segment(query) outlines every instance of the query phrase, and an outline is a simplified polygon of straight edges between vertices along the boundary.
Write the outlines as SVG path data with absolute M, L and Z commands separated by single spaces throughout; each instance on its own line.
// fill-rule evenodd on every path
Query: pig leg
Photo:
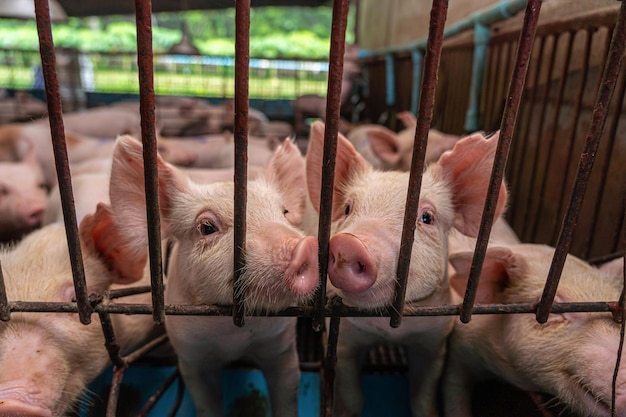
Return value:
M 296 417 L 298 409 L 297 402 L 300 376 L 299 361 L 296 344 L 295 322 L 291 327 L 276 339 L 277 342 L 275 346 L 267 345 L 259 349 L 259 352 L 268 353 L 267 357 L 261 357 L 259 364 L 267 383 L 272 411 L 272 416 Z M 278 355 L 277 352 L 283 352 Z
M 209 368 L 201 366 L 199 362 L 194 360 L 189 361 L 179 358 L 179 369 L 195 405 L 196 411 L 198 417 L 214 417 L 223 415 L 221 368 Z
M 418 346 L 410 346 L 407 348 L 409 359 L 409 378 L 411 390 L 410 394 L 411 402 L 411 408 L 413 416 L 437 416 L 437 412 L 435 408 L 436 400 L 436 392 L 439 380 L 442 374 L 446 353 L 445 340 L 443 337 L 440 344 L 434 343 L 428 343 Z

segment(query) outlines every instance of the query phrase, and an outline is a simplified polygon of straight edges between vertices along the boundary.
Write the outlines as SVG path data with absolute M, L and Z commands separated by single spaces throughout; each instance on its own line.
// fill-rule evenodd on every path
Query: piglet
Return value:
M 332 291 L 341 296 L 345 304 L 360 308 L 384 311 L 393 299 L 409 173 L 396 171 L 375 171 L 343 136 L 338 135 L 328 272 Z M 474 134 L 461 140 L 424 172 L 418 210 L 418 221 L 413 244 L 406 296 L 406 301 L 418 305 L 434 305 L 447 304 L 452 300 L 446 274 L 448 234 L 452 226 L 468 236 L 477 236 L 498 136 L 487 139 L 480 134 Z M 363 399 L 359 385 L 359 361 L 371 346 L 383 343 L 396 343 L 406 346 L 410 361 L 411 405 L 413 416 L 426 416 L 433 412 L 435 391 L 444 360 L 446 338 L 453 326 L 453 318 L 443 317 L 405 317 L 399 329 L 390 327 L 388 318 L 347 317 L 341 320 L 335 385 L 336 399 L 335 407 L 339 416 L 355 416 L 360 414 Z M 312 127 L 306 159 L 308 189 L 313 206 L 319 211 L 324 125 L 316 121 Z M 506 202 L 506 189 L 502 184 L 496 211 L 499 216 Z
M 31 145 L 31 150 L 27 153 L 22 161 L 0 161 L 0 242 L 6 242 L 18 240 L 27 233 L 41 226 L 47 201 L 48 190 L 41 167 L 38 163 L 36 153 Z
M 13 313 L 8 321 L 0 323 L 0 416 L 61 417 L 78 408 L 79 398 L 90 382 L 110 365 L 109 355 L 104 345 L 105 341 L 97 315 L 93 315 L 91 324 L 83 325 L 74 313 Z M 46 226 L 29 234 L 16 245 L 8 245 L 0 248 L 1 263 L 8 301 L 64 302 L 69 304 L 75 296 L 65 229 L 61 223 Z M 103 205 L 79 224 L 81 249 L 84 261 L 87 288 L 90 293 L 104 291 L 115 285 L 127 286 L 136 281 L 146 285 L 149 281 L 146 257 L 131 258 L 129 252 L 123 250 L 124 242 L 112 223 L 107 207 Z M 123 354 L 129 353 L 147 338 L 154 329 L 150 315 L 123 316 L 111 314 L 116 337 Z M 123 302 L 150 303 L 149 293 L 132 300 Z
M 297 227 L 302 220 L 306 194 L 304 175 L 304 159 L 294 144 L 287 140 L 274 153 L 262 176 L 248 183 L 247 214 L 246 268 L 243 272 L 243 296 L 247 309 L 269 312 L 309 301 L 318 285 L 317 239 L 305 235 Z M 179 316 L 169 315 L 165 317 L 167 331 L 179 359 L 179 368 L 194 401 L 199 416 L 222 416 L 221 383 L 220 372 L 225 365 L 240 359 L 255 362 L 263 372 L 268 385 L 273 416 L 296 417 L 299 376 L 299 366 L 296 348 L 295 317 L 248 317 L 243 328 L 234 326 L 232 317 Z M 158 163 L 161 218 L 164 239 L 170 239 L 174 244 L 169 262 L 165 298 L 166 304 L 231 304 L 233 299 L 233 237 L 234 231 L 233 182 L 197 185 L 177 169 L 159 158 Z M 126 249 L 143 254 L 147 244 L 142 151 L 141 145 L 127 136 L 117 140 L 112 169 L 110 196 L 116 222 L 129 236 L 134 245 Z
M 508 314 L 474 315 L 467 325 L 457 321 L 450 339 L 450 354 L 444 377 L 445 416 L 453 417 L 471 416 L 470 392 L 473 384 L 484 379 L 501 379 L 523 390 L 551 394 L 578 415 L 598 417 L 611 417 L 612 382 L 620 338 L 620 325 L 613 320 L 610 313 L 589 313 L 552 313 L 545 324 L 538 323 L 533 314 Z M 554 253 L 554 248 L 536 244 L 520 244 L 503 247 L 488 247 L 481 273 L 476 300 L 476 304 L 497 303 L 534 303 L 540 300 Z M 622 290 L 622 278 L 608 275 L 572 255 L 567 255 L 555 300 L 561 302 L 618 301 Z M 473 252 L 459 252 L 449 256 L 456 272 L 450 279 L 459 301 L 466 288 Z M 626 416 L 626 366 L 620 365 L 616 387 L 616 403 L 615 416 Z

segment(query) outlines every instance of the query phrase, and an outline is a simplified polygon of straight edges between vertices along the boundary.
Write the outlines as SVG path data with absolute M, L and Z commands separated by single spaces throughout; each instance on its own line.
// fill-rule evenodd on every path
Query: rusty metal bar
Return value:
M 549 144 L 546 159 L 546 168 L 549 166 L 554 150 L 557 145 L 556 137 L 559 117 L 567 78 L 570 68 L 572 52 L 576 33 L 570 30 L 567 49 L 563 67 L 559 76 L 560 78 L 555 105 L 555 108 L 551 123 L 551 128 L 548 137 Z M 545 201 L 548 197 L 546 194 L 548 176 L 544 175 L 541 181 L 538 195 L 541 202 Z M 531 236 L 536 236 L 538 229 L 540 216 L 536 215 L 532 220 L 531 232 Z M 559 42 L 555 42 L 555 50 L 558 43 Z
M 552 48 L 548 62 L 547 72 L 545 82 L 545 86 L 542 90 L 543 97 L 541 103 L 539 114 L 539 118 L 536 129 L 535 140 L 536 144 L 534 154 L 530 162 L 530 178 L 528 183 L 531 191 L 539 187 L 534 186 L 538 179 L 540 165 L 541 149 L 540 140 L 546 140 L 542 138 L 542 134 L 545 124 L 547 109 L 547 105 L 550 98 L 550 86 L 552 82 L 552 76 L 554 69 L 557 51 L 557 46 L 560 35 L 557 34 L 552 37 Z M 523 218 L 529 220 L 528 224 L 533 222 L 532 219 L 538 224 L 539 212 L 541 205 L 540 194 L 531 192 L 525 202 L 525 209 Z M 524 236 L 520 238 L 523 241 L 536 241 L 533 232 L 533 226 L 523 228 Z M 545 181 L 547 176 L 543 173 L 542 179 Z M 522 204 L 522 201 L 517 201 L 516 205 Z M 535 83 L 541 84 L 538 78 Z M 549 37 L 543 42 L 546 43 Z M 546 139 L 551 140 L 552 138 Z
M 567 161 L 572 160 L 574 144 L 577 132 L 577 128 L 581 114 L 582 108 L 582 103 L 589 73 L 589 69 L 588 65 L 583 65 L 582 68 L 581 81 L 575 103 L 574 115 L 570 137 L 568 143 Z M 557 200 L 558 204 L 558 209 L 556 212 L 559 216 L 563 210 L 563 203 L 565 200 L 565 194 L 567 187 L 565 187 L 565 182 L 568 178 L 570 169 L 568 164 L 564 173 L 560 196 Z M 586 33 L 587 33 L 584 56 L 584 62 L 589 62 L 590 57 L 593 34 L 592 30 L 587 29 Z M 554 221 L 553 240 L 556 240 L 558 230 L 556 221 L 555 223 Z
M 410 262 L 416 224 L 425 154 L 428 136 L 433 114 L 434 102 L 443 40 L 443 36 L 448 6 L 448 0 L 441 1 L 433 0 L 431 11 L 428 38 L 425 53 L 423 79 L 415 133 L 411 167 L 409 179 L 402 235 L 398 259 L 394 299 L 390 311 L 390 327 L 397 327 L 401 325 L 403 306 L 404 306 Z
M 622 2 L 618 21 L 613 32 L 612 40 L 593 111 L 591 123 L 579 162 L 577 176 L 572 191 L 570 202 L 562 224 L 561 230 L 553 259 L 537 314 L 537 321 L 543 324 L 547 321 L 556 292 L 566 256 L 570 248 L 574 231 L 599 144 L 613 94 L 622 65 L 626 46 L 626 2 Z
M 234 201 L 234 277 L 233 304 L 232 313 L 235 326 L 244 326 L 245 298 L 242 275 L 245 268 L 247 192 L 248 131 L 249 89 L 249 43 L 250 21 L 250 0 L 239 0 L 235 2 L 236 10 L 235 70 L 234 127 L 235 148 Z
M 154 406 L 169 388 L 177 379 L 181 382 L 180 374 L 177 368 L 163 383 L 157 390 L 148 400 L 137 415 L 137 417 L 144 417 L 148 415 Z
M 540 87 L 539 78 L 545 42 L 545 38 L 540 37 L 535 41 L 539 44 L 535 60 L 533 61 L 535 65 L 532 72 L 528 72 L 527 76 L 533 75 L 533 84 L 527 100 L 523 103 L 524 117 L 524 121 L 521 125 L 522 132 L 518 132 L 517 141 L 521 149 L 519 155 L 513 162 L 517 162 L 513 170 L 516 174 L 511 182 L 511 194 L 515 193 L 513 200 L 516 204 L 511 205 L 509 212 L 510 218 L 514 220 L 514 225 L 516 230 L 522 230 L 526 221 L 525 202 L 520 203 L 523 192 L 523 176 L 528 173 L 523 168 L 527 151 L 531 139 L 530 134 L 531 121 L 533 116 L 537 91 Z M 528 59 L 532 60 L 533 56 L 529 55 Z
M 10 310 L 7 297 L 5 283 L 1 265 L 0 263 L 0 321 L 6 321 L 10 320 Z
M 92 310 L 88 297 L 83 260 L 79 240 L 78 228 L 72 189 L 62 113 L 62 108 L 58 81 L 56 73 L 56 58 L 52 36 L 50 14 L 48 0 L 35 0 L 35 8 L 41 60 L 52 140 L 53 149 L 60 193 L 69 253 L 78 308 L 79 320 L 84 324 L 90 324 Z
M 606 179 L 609 175 L 609 168 L 611 164 L 611 160 L 610 156 L 615 148 L 615 143 L 618 136 L 617 131 L 624 104 L 624 99 L 626 92 L 626 73 L 622 73 L 621 81 L 618 90 L 617 96 L 619 100 L 616 108 L 612 122 L 609 128 L 607 149 L 608 149 L 606 160 L 602 168 L 601 178 Z M 599 186 L 598 197 L 595 203 L 593 224 L 592 222 L 591 230 L 596 230 L 596 229 L 601 208 L 602 197 L 605 192 L 606 181 L 602 181 Z M 594 234 L 592 240 L 586 248 L 584 253 L 582 255 L 583 259 L 588 258 L 590 249 L 594 247 L 595 240 L 600 237 L 596 234 Z M 622 227 L 617 227 L 616 232 L 615 240 L 619 242 L 619 233 Z
M 541 0 L 529 0 L 527 6 L 524 18 L 524 25 L 520 35 L 516 64 L 512 76 L 500 128 L 500 135 L 482 217 L 472 264 L 460 316 L 461 321 L 467 324 L 471 319 L 472 309 L 476 295 L 480 275 L 494 218 L 498 196 L 502 181 L 514 128 L 523 90 L 541 7 Z
M 47 313 L 77 313 L 77 307 L 75 303 L 48 302 L 30 302 L 17 301 L 8 303 L 12 312 Z M 165 305 L 165 311 L 166 315 L 192 315 L 215 316 L 228 316 L 232 314 L 232 306 L 186 305 Z M 553 312 L 611 312 L 618 308 L 617 301 L 599 302 L 557 303 L 553 305 Z M 403 316 L 419 316 L 458 315 L 460 310 L 459 305 L 426 306 L 414 306 L 407 302 L 403 312 Z M 493 304 L 475 305 L 472 314 L 522 313 L 532 313 L 536 311 L 535 304 Z M 152 314 L 152 306 L 145 304 L 110 304 L 96 306 L 94 311 L 112 314 Z M 362 310 L 340 304 L 326 307 L 324 311 L 325 316 L 384 317 L 390 316 L 385 312 L 370 310 Z M 260 311 L 262 312 L 250 311 L 249 316 L 261 316 L 282 317 L 286 316 L 313 317 L 317 312 L 310 306 L 292 307 L 273 312 Z
M 141 125 L 143 149 L 147 221 L 149 241 L 149 252 L 151 279 L 153 312 L 153 322 L 160 324 L 164 322 L 164 293 L 159 210 L 157 151 L 155 123 L 155 108 L 152 39 L 152 4 L 150 0 L 135 0 L 137 39 L 137 58 L 139 82 Z
M 106 413 L 106 417 L 117 417 L 117 405 L 118 403 L 121 385 L 126 367 L 114 367 L 113 372 L 113 376 L 107 404 Z
M 626 263 L 624 263 L 622 273 L 622 290 L 619 301 L 620 317 L 620 339 L 618 347 L 617 357 L 612 382 L 611 413 L 612 417 L 616 417 L 616 397 L 617 381 L 621 360 L 623 349 L 626 330 L 626 320 L 623 319 L 626 317 Z M 622 256 L 626 257 L 626 238 L 622 240 L 623 250 Z M 623 200 L 626 200 L 626 195 L 625 193 Z M 621 110 L 621 103 L 620 108 Z
M 314 331 L 320 331 L 324 326 L 324 309 L 326 301 L 326 278 L 328 265 L 330 232 L 335 166 L 335 158 L 337 146 L 337 138 L 339 130 L 339 117 L 340 113 L 343 65 L 343 59 L 345 48 L 345 36 L 349 6 L 349 0 L 334 0 L 333 5 L 329 63 L 329 71 L 327 89 L 324 140 L 320 210 L 318 229 L 318 255 L 320 283 L 314 303 L 317 314 L 313 317 L 312 324 Z
M 101 325 L 105 339 L 105 346 L 106 348 L 112 363 L 118 368 L 126 368 L 127 364 L 125 360 L 121 357 L 120 352 L 120 347 L 117 343 L 114 330 L 111 319 L 109 314 L 104 312 L 99 312 L 99 314 Z
M 340 320 L 339 316 L 332 316 L 330 320 L 328 338 L 327 351 L 322 365 L 320 397 L 321 403 L 320 405 L 321 415 L 325 417 L 330 417 L 333 415 L 334 393 L 335 369 L 337 361 L 337 346 L 339 334 L 339 328 Z

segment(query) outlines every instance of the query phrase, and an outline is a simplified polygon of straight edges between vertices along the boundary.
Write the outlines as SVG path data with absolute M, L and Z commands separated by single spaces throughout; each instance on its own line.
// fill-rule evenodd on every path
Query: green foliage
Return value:
M 332 11 L 331 7 L 259 7 L 251 9 L 250 40 L 250 56 L 262 58 L 303 58 L 324 59 L 328 57 Z M 187 23 L 194 43 L 204 55 L 234 56 L 235 20 L 235 9 L 229 8 L 214 10 L 192 11 L 181 13 L 159 13 L 153 21 L 153 48 L 156 53 L 164 52 L 180 40 L 183 19 Z M 75 48 L 87 52 L 136 52 L 136 30 L 133 16 L 104 16 L 106 17 L 70 18 L 66 23 L 54 23 L 53 28 L 53 37 L 55 45 Z M 38 50 L 38 38 L 35 22 L 10 19 L 2 19 L 0 23 L 0 48 L 26 50 Z M 349 26 L 347 37 L 349 42 L 352 38 L 352 31 Z

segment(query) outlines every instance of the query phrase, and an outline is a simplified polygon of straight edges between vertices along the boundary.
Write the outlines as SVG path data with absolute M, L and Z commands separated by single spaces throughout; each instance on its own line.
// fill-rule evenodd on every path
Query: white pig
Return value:
M 373 124 L 360 125 L 353 128 L 346 137 L 353 145 L 374 168 L 388 170 L 397 170 L 408 171 L 411 165 L 416 124 L 415 117 L 409 112 L 400 112 L 397 117 L 404 122 L 405 129 L 397 133 L 381 125 Z M 461 136 L 446 134 L 431 128 L 429 132 L 425 158 L 425 165 L 435 161 L 445 152 L 452 148 Z
M 332 290 L 342 297 L 345 304 L 365 309 L 384 310 L 393 299 L 409 173 L 396 171 L 378 171 L 373 169 L 343 136 L 338 136 L 328 272 Z M 418 305 L 437 305 L 450 303 L 451 296 L 446 274 L 448 233 L 453 226 L 466 235 L 477 236 L 498 137 L 486 139 L 480 134 L 474 134 L 459 141 L 452 151 L 447 152 L 424 172 L 405 300 Z M 453 326 L 453 318 L 443 317 L 405 317 L 400 328 L 389 327 L 389 318 L 346 317 L 341 320 L 335 386 L 335 407 L 339 416 L 355 416 L 360 414 L 363 400 L 359 382 L 360 359 L 370 347 L 383 343 L 398 343 L 406 346 L 409 355 L 412 411 L 414 416 L 426 416 L 433 412 L 435 391 L 443 364 L 446 338 Z M 307 156 L 307 180 L 312 203 L 319 211 L 324 125 L 316 121 L 312 127 Z M 506 190 L 503 184 L 499 192 L 497 215 L 502 211 L 506 201 Z
M 295 227 L 302 221 L 306 192 L 303 157 L 293 143 L 285 141 L 276 151 L 262 176 L 247 184 L 247 220 L 246 267 L 243 273 L 244 298 L 248 310 L 272 311 L 310 300 L 318 284 L 317 240 L 311 236 L 306 236 Z M 227 364 L 238 359 L 251 360 L 260 367 L 267 381 L 273 415 L 279 417 L 296 416 L 299 378 L 299 368 L 295 335 L 295 317 L 248 317 L 243 328 L 234 326 L 232 317 L 177 316 L 166 315 L 166 329 L 178 356 L 181 373 L 194 401 L 199 416 L 222 416 L 221 384 L 220 371 Z M 233 210 L 233 182 L 196 185 L 176 168 L 158 159 L 160 205 L 163 237 L 174 241 L 169 267 L 165 298 L 167 304 L 231 304 L 233 299 Z M 127 137 L 120 137 L 116 143 L 110 188 L 110 196 L 116 221 L 136 244 L 127 249 L 142 254 L 147 246 L 142 150 L 141 145 Z
M 613 321 L 610 313 L 552 313 L 545 324 L 538 323 L 533 314 L 510 314 L 474 315 L 467 325 L 457 321 L 450 339 L 450 354 L 444 378 L 445 415 L 451 417 L 471 416 L 470 390 L 475 382 L 485 379 L 501 379 L 523 390 L 551 394 L 580 415 L 598 417 L 611 417 L 611 389 L 620 336 L 620 325 Z M 541 297 L 555 249 L 545 245 L 521 244 L 504 247 L 491 247 L 487 250 L 481 273 L 476 300 L 477 304 L 500 303 L 536 303 Z M 621 278 L 612 277 L 569 254 L 566 259 L 554 302 L 618 301 L 622 288 Z M 456 272 L 450 281 L 459 301 L 466 288 L 473 252 L 462 252 L 449 255 Z M 622 365 L 618 374 L 616 396 L 616 416 L 626 416 L 626 368 Z
M 92 315 L 92 324 L 82 325 L 75 313 L 13 313 L 9 321 L 0 323 L 0 416 L 62 417 L 77 407 L 80 396 L 90 382 L 110 364 L 98 315 Z M 72 302 L 74 290 L 65 230 L 62 224 L 52 224 L 33 232 L 15 245 L 0 247 L 0 259 L 8 301 Z M 148 283 L 147 264 L 145 256 L 131 258 L 129 251 L 123 251 L 124 242 L 112 223 L 107 208 L 103 205 L 93 214 L 86 217 L 79 227 L 88 292 L 105 291 L 115 284 L 125 285 L 138 280 Z M 116 338 L 125 355 L 144 340 L 154 328 L 150 315 L 129 316 L 112 314 Z M 150 296 L 146 294 L 132 301 L 121 300 L 125 302 L 149 302 Z
M 40 226 L 42 221 L 47 200 L 48 189 L 40 166 L 33 148 L 31 149 L 22 161 L 14 162 L 7 161 L 0 162 L 0 242 L 6 242 L 19 239 L 25 234 Z

